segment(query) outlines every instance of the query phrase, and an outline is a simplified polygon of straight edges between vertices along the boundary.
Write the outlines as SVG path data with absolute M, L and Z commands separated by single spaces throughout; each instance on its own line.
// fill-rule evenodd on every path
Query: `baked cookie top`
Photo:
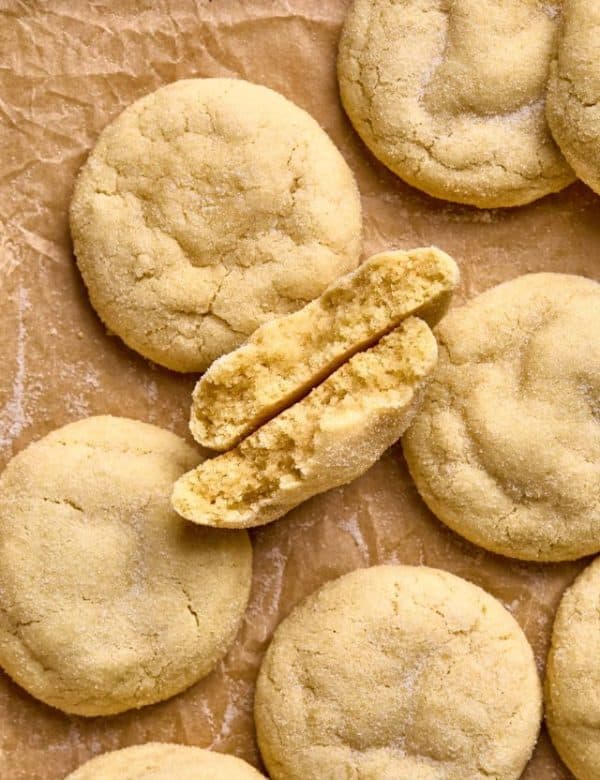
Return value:
M 361 215 L 359 195 L 353 175 L 338 150 L 313 118 L 275 91 L 245 81 L 219 78 L 176 81 L 136 101 L 102 132 L 78 178 L 71 206 L 70 221 L 75 253 L 93 305 L 106 325 L 132 348 L 160 364 L 179 371 L 203 371 L 217 357 L 239 345 L 259 325 L 273 317 L 293 312 L 321 293 L 333 279 L 357 266 L 361 240 Z
M 424 500 L 439 518 L 465 538 L 494 552 L 526 560 L 555 561 L 577 558 L 600 550 L 600 284 L 576 275 L 542 273 L 525 275 L 488 290 L 461 307 L 451 311 L 436 329 L 440 350 L 439 362 L 420 412 L 402 439 L 409 469 Z
M 482 207 L 512 206 L 526 203 L 563 188 L 575 178 L 550 135 L 543 110 L 549 64 L 555 49 L 558 4 L 536 0 L 510 0 L 500 3 L 493 0 L 355 0 L 345 22 L 339 47 L 338 72 L 342 102 L 356 130 L 376 157 L 404 180 L 435 197 Z
M 376 778 L 380 780 L 517 780 L 533 750 L 541 718 L 541 691 L 532 650 L 516 621 L 497 600 L 476 586 L 449 573 L 425 567 L 379 566 L 352 572 L 324 586 L 295 609 L 278 627 L 260 669 L 255 700 L 255 719 L 260 750 L 272 780 L 319 780 L 336 777 Z
M 554 623 L 551 648 L 548 659 L 545 686 L 546 720 L 552 740 L 563 760 L 579 780 L 598 780 L 600 776 L 600 733 L 598 726 L 600 719 L 600 670 L 597 662 L 600 657 L 600 557 L 593 561 L 563 595 Z
M 265 780 L 263 776 L 249 764 L 242 760 L 233 756 L 189 746 L 164 743 L 148 743 L 106 753 L 90 760 L 68 776 L 66 780 Z
M 67 712 L 90 716 L 111 714 L 166 699 L 191 685 L 209 672 L 232 644 L 246 606 L 252 577 L 252 550 L 246 533 L 224 533 L 184 523 L 171 509 L 169 500 L 172 484 L 181 474 L 199 462 L 196 451 L 173 433 L 135 420 L 100 415 L 66 425 L 34 443 L 11 460 L 0 479 L 0 664 L 15 681 L 40 700 Z
M 566 158 L 578 176 L 600 195 L 600 71 L 598 64 L 600 57 L 600 6 L 596 0 L 563 0 L 563 21 L 556 60 L 552 63 L 547 102 L 547 118 L 554 137 Z

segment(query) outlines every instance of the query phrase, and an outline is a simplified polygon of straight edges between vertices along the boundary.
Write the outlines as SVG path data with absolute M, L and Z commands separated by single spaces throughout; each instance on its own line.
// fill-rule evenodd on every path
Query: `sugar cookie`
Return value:
M 90 716 L 112 714 L 168 698 L 205 676 L 225 653 L 234 639 L 246 605 L 251 584 L 252 552 L 246 533 L 225 534 L 183 523 L 170 508 L 169 495 L 174 480 L 198 463 L 198 456 L 190 446 L 171 432 L 133 420 L 104 416 L 85 419 L 52 432 L 13 458 L 0 478 L 0 663 L 12 678 L 38 699 L 67 712 Z
M 444 315 L 459 279 L 458 269 L 451 257 L 433 247 L 407 251 L 388 251 L 373 256 L 352 273 L 331 285 L 320 297 L 297 312 L 262 325 L 241 347 L 216 361 L 200 379 L 194 391 L 190 428 L 196 440 L 204 446 L 218 450 L 230 449 L 265 421 L 299 398 L 356 352 L 372 344 L 406 317 L 415 313 L 433 326 Z
M 548 659 L 545 684 L 546 720 L 552 740 L 562 758 L 578 780 L 600 780 L 600 670 L 598 666 L 600 655 L 600 558 L 596 558 L 583 572 L 563 595 L 554 623 L 551 648 Z
M 524 204 L 566 187 L 575 177 L 553 140 L 546 123 L 544 102 L 549 65 L 555 49 L 558 4 L 536 0 L 455 0 L 451 4 L 442 0 L 355 0 L 347 17 L 340 42 L 338 72 L 342 102 L 357 132 L 376 157 L 404 180 L 433 196 L 480 207 L 514 206 Z
M 260 780 L 265 778 L 247 762 L 233 756 L 189 746 L 164 743 L 148 743 L 106 753 L 90 760 L 68 776 L 65 780 Z
M 292 508 L 313 495 L 353 480 L 369 468 L 402 434 L 415 412 L 428 377 L 435 366 L 437 351 L 435 339 L 427 325 L 416 317 L 404 321 L 372 348 L 356 354 L 302 400 L 285 410 L 241 442 L 235 449 L 209 460 L 177 481 L 173 493 L 173 506 L 182 516 L 197 523 L 229 528 L 247 527 L 264 524 L 280 517 Z
M 265 320 L 294 311 L 321 293 L 335 278 L 357 266 L 360 250 L 361 216 L 359 195 L 352 173 L 335 146 L 313 118 L 279 94 L 264 87 L 233 79 L 195 79 L 174 82 L 136 101 L 103 131 L 79 176 L 72 201 L 70 221 L 77 260 L 93 304 L 103 321 L 132 348 L 164 366 L 180 371 L 204 371 L 216 357 L 238 346 Z
M 440 344 L 440 361 L 419 414 L 403 438 L 404 451 L 412 475 L 423 498 L 436 515 L 459 534 L 489 550 L 525 560 L 554 561 L 572 559 L 600 550 L 600 285 L 589 279 L 572 275 L 543 273 L 526 275 L 492 288 L 464 306 L 451 311 L 435 331 Z
M 324 586 L 293 611 L 278 627 L 259 672 L 255 701 L 255 719 L 260 750 L 272 780 L 321 780 L 325 778 L 362 778 L 372 780 L 515 780 L 521 775 L 535 745 L 541 718 L 541 688 L 532 651 L 518 623 L 496 599 L 476 586 L 447 572 L 424 567 L 380 566 L 352 572 Z
M 563 27 L 556 60 L 552 64 L 547 97 L 547 117 L 553 135 L 565 157 L 578 176 L 600 195 L 600 70 L 598 66 L 600 59 L 600 6 L 596 0 L 563 0 Z

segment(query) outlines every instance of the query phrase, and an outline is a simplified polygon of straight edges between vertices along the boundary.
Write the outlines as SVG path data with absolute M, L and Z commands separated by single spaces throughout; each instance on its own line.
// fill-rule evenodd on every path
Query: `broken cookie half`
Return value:
M 353 480 L 363 473 L 399 438 L 410 423 L 437 359 L 437 343 L 428 325 L 418 317 L 409 317 L 372 347 L 355 354 L 299 401 L 280 413 L 246 438 L 234 449 L 205 462 L 176 481 L 172 497 L 173 506 L 180 515 L 199 524 L 228 528 L 242 528 L 265 524 L 282 516 L 288 511 L 313 495 Z
M 258 328 L 241 347 L 215 361 L 198 382 L 194 391 L 190 427 L 193 436 L 203 446 L 220 451 L 229 450 L 275 415 L 295 402 L 356 353 L 371 346 L 408 316 L 417 315 L 433 327 L 444 314 L 459 279 L 457 264 L 438 248 L 430 247 L 406 251 L 388 251 L 372 256 L 356 270 L 332 284 L 322 295 L 293 314 L 272 320 Z

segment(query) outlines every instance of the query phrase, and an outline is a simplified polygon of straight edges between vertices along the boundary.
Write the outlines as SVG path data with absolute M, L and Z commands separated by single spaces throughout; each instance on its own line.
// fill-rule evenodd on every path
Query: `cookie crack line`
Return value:
M 186 608 L 193 618 L 196 626 L 196 630 L 199 631 L 201 627 L 198 613 L 194 606 L 189 592 L 186 588 L 181 581 L 178 580 L 178 584 L 186 600 Z
M 55 504 L 59 506 L 67 506 L 79 513 L 83 513 L 84 511 L 82 507 L 74 501 L 70 499 L 66 498 L 60 499 L 55 499 L 43 496 L 37 498 L 43 502 Z

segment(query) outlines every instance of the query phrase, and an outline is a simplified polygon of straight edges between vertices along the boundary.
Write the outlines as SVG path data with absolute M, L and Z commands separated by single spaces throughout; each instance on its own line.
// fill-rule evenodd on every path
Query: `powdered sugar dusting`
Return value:
M 501 602 L 506 609 L 513 614 L 518 614 L 518 611 L 521 605 L 520 599 L 513 599 L 512 601 L 508 602 L 504 600 Z
M 260 571 L 260 575 L 255 583 L 256 594 L 247 611 L 246 620 L 261 618 L 264 614 L 277 615 L 286 564 L 286 559 L 279 547 L 273 547 L 264 553 L 264 561 Z
M 18 313 L 17 330 L 16 369 L 10 398 L 0 411 L 0 450 L 9 447 L 31 421 L 26 409 L 25 400 L 26 350 L 25 343 L 27 334 L 24 320 L 26 312 L 31 306 L 26 288 L 20 288 L 17 295 Z
M 408 697 L 412 697 L 415 695 L 417 683 L 425 668 L 429 660 L 425 654 L 418 657 L 413 665 L 407 669 L 402 680 L 401 685 Z
M 214 734 L 208 749 L 220 749 L 225 741 L 234 734 L 238 725 L 240 716 L 244 714 L 251 717 L 253 706 L 253 693 L 243 681 L 233 679 L 225 672 L 226 661 L 221 661 L 218 668 L 224 675 L 224 686 L 227 693 L 226 705 L 221 720 L 219 730 Z M 211 718 L 211 725 L 214 725 L 214 718 Z
M 217 744 L 222 740 L 229 736 L 232 732 L 232 728 L 238 715 L 238 709 L 235 703 L 230 699 L 228 699 L 220 729 L 218 734 L 213 744 Z
M 357 515 L 353 513 L 353 515 L 339 524 L 341 528 L 349 533 L 366 563 L 369 563 L 370 557 L 367 545 L 359 525 Z
M 529 120 L 543 113 L 544 109 L 544 99 L 542 98 L 524 105 L 512 112 L 505 115 L 504 119 L 510 124 L 520 124 L 521 122 Z
M 101 386 L 101 376 L 98 370 L 86 361 L 79 360 L 72 363 L 64 363 L 60 366 L 59 373 L 60 378 L 71 390 L 65 397 L 65 405 L 70 417 L 77 419 L 89 416 L 93 411 L 90 399 L 94 392 L 99 390 Z
M 19 257 L 18 252 L 13 241 L 7 237 L 5 230 L 0 233 L 0 271 L 4 279 L 7 279 L 11 274 L 19 265 Z M 4 224 L 0 220 L 0 224 L 4 228 Z

